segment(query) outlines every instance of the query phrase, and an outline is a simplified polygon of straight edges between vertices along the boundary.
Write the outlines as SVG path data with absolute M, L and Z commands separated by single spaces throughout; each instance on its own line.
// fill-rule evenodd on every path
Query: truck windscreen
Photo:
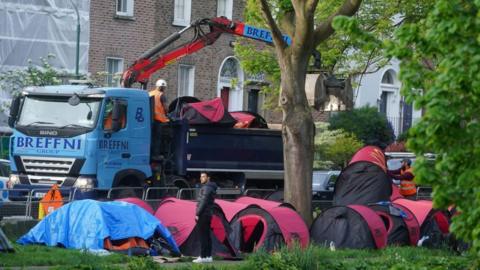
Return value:
M 100 109 L 101 99 L 97 98 L 81 98 L 79 104 L 74 106 L 68 103 L 68 97 L 52 97 L 30 96 L 26 96 L 23 103 L 17 123 L 18 126 L 45 126 L 58 128 L 62 128 L 66 127 L 71 128 L 93 128 L 94 126 Z

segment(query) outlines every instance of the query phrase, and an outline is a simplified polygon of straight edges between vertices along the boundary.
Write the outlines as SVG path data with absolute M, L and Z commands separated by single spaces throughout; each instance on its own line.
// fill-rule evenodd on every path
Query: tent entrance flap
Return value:
M 241 235 L 242 235 L 241 239 L 243 240 L 240 245 L 240 251 L 245 252 L 252 252 L 258 249 L 263 243 L 265 239 L 266 235 L 266 231 L 267 225 L 265 220 L 261 216 L 253 215 L 247 215 L 238 219 L 241 225 Z

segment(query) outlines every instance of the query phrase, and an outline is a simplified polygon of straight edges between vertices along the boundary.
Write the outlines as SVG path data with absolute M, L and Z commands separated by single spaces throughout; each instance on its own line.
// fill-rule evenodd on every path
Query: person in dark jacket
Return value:
M 210 228 L 213 211 L 214 203 L 217 187 L 215 183 L 210 181 L 210 175 L 206 172 L 202 172 L 200 176 L 200 181 L 202 185 L 199 193 L 195 219 L 197 223 L 200 240 L 201 252 L 200 256 L 192 262 L 199 263 L 213 262 L 212 255 L 212 251 L 211 228 Z

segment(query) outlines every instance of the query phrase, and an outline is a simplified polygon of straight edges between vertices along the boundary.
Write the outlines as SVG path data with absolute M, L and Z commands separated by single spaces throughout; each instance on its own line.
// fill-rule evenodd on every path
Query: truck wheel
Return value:
M 266 200 L 281 202 L 285 201 L 284 200 L 284 195 L 283 190 L 279 190 L 271 193 L 266 196 L 265 197 Z
M 184 178 L 180 176 L 174 175 L 168 175 L 166 181 L 166 185 L 172 187 L 177 187 L 179 193 L 181 189 L 190 189 L 191 187 L 187 180 Z M 181 195 L 181 199 L 191 199 L 195 196 L 193 196 L 194 192 L 190 190 L 185 190 L 187 191 L 183 191 Z
M 135 178 L 127 177 L 120 181 L 120 182 L 118 186 L 116 186 L 117 190 L 113 190 L 111 194 L 111 198 L 114 199 L 118 199 L 132 197 L 140 198 L 141 199 L 143 194 L 143 190 L 141 188 L 140 182 Z

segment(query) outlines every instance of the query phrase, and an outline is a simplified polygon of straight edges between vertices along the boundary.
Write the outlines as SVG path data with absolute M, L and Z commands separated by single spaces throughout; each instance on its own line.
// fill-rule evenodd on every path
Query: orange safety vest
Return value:
M 113 121 L 112 116 L 112 112 L 110 112 L 104 120 L 104 130 L 107 130 L 112 129 Z M 124 128 L 125 126 L 125 122 L 126 118 L 124 114 L 121 117 L 120 122 L 121 120 L 121 128 Z
M 169 120 L 167 117 L 166 111 L 162 104 L 161 99 L 163 92 L 162 92 L 158 90 L 152 90 L 154 91 L 150 91 L 149 95 L 150 97 L 154 96 L 154 120 L 164 123 L 169 122 Z
M 400 183 L 400 194 L 404 196 L 411 196 L 416 194 L 416 186 L 413 180 L 401 180 Z M 413 176 L 412 170 L 410 167 L 409 169 L 403 170 L 401 170 L 400 174 L 402 175 L 408 172 L 412 174 Z

